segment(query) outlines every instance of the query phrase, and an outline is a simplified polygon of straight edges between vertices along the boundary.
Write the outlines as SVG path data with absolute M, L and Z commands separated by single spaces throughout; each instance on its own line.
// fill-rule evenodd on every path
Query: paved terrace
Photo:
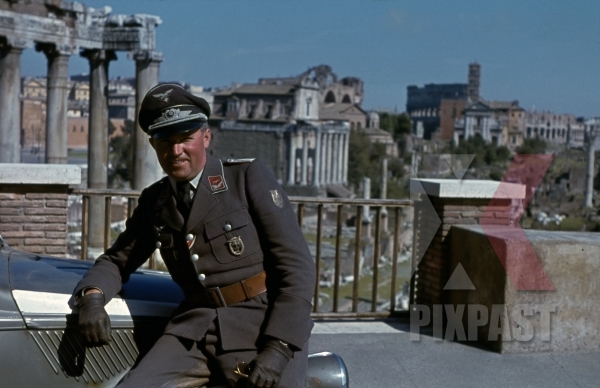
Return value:
M 558 353 L 501 354 L 462 343 L 437 340 L 427 335 L 421 335 L 420 341 L 410 341 L 409 323 L 408 318 L 364 321 L 317 321 L 310 340 L 310 352 L 330 351 L 339 354 L 344 360 L 348 369 L 350 388 L 454 388 L 509 387 L 530 388 L 600 387 L 600 350 L 592 352 Z

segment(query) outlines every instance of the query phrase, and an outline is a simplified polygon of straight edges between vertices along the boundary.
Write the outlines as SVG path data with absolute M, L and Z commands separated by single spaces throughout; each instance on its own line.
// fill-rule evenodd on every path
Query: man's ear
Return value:
M 155 148 L 154 139 L 153 137 L 149 137 L 149 142 L 153 148 L 154 150 Z
M 203 135 L 203 139 L 205 148 L 210 144 L 211 137 L 210 128 L 208 128 L 204 131 Z

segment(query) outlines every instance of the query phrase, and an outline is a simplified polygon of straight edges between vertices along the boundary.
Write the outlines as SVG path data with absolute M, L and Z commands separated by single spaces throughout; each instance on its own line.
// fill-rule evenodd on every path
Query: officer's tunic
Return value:
M 271 172 L 259 161 L 248 160 L 223 162 L 207 154 L 207 161 L 195 194 L 187 222 L 177 209 L 176 194 L 167 177 L 143 190 L 137 207 L 113 246 L 97 259 L 94 266 L 86 273 L 75 289 L 74 296 L 87 287 L 97 287 L 103 291 L 106 303 L 120 291 L 122 283 L 127 281 L 131 273 L 141 266 L 158 246 L 173 279 L 182 289 L 188 301 L 181 304 L 165 329 L 165 333 L 197 341 L 202 340 L 211 322 L 217 322 L 220 346 L 223 352 L 230 352 L 257 349 L 265 335 L 279 339 L 302 351 L 305 356 L 312 325 L 310 317 L 312 295 L 315 279 L 314 264 L 289 200 Z M 198 295 L 204 295 L 206 288 L 223 287 L 252 277 L 266 270 L 267 292 L 258 295 L 249 300 L 226 307 L 215 308 L 197 303 Z M 290 359 L 281 382 L 304 378 L 306 363 L 300 356 Z M 224 371 L 233 370 L 234 365 L 220 365 Z

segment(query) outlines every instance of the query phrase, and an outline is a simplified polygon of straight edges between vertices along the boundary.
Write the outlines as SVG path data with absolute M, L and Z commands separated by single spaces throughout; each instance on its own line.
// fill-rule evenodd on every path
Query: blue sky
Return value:
M 600 115 L 600 1 L 518 0 L 486 1 L 374 0 L 79 0 L 85 5 L 96 8 L 110 5 L 113 14 L 147 13 L 160 16 L 164 22 L 157 28 L 157 50 L 163 52 L 165 59 L 160 68 L 160 81 L 182 81 L 209 87 L 227 85 L 232 82 L 251 83 L 263 77 L 296 75 L 315 65 L 328 64 L 339 77 L 356 76 L 365 82 L 364 109 L 406 109 L 406 86 L 430 83 L 466 83 L 468 62 L 476 61 L 482 65 L 481 95 L 486 99 L 503 100 L 518 100 L 524 109 L 548 110 L 588 117 Z M 22 75 L 45 75 L 46 63 L 43 55 L 32 50 L 25 50 L 22 62 Z M 135 65 L 124 52 L 118 52 L 118 61 L 110 63 L 109 76 L 133 76 Z M 90 71 L 85 59 L 72 55 L 69 65 L 71 75 Z

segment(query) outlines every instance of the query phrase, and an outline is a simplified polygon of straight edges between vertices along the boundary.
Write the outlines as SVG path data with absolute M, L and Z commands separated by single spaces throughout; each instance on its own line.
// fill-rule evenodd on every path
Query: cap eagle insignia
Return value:
M 170 93 L 174 90 L 172 89 L 171 89 L 167 91 L 166 92 L 154 95 L 151 96 L 153 97 L 159 100 L 159 101 L 167 103 L 169 101 L 170 95 Z

